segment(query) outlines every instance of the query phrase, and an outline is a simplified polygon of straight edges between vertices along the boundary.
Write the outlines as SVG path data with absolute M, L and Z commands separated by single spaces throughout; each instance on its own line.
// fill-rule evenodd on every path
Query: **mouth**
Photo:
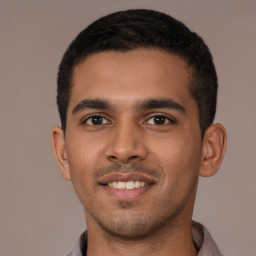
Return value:
M 114 181 L 107 184 L 110 187 L 116 189 L 124 189 L 129 190 L 138 188 L 143 187 L 147 184 L 146 183 L 142 181 L 143 182 L 141 182 L 137 180 L 135 181 L 131 180 L 126 182 L 118 181 Z
M 129 173 L 131 174 L 111 174 L 103 177 L 99 180 L 99 184 L 102 186 L 109 196 L 113 197 L 116 199 L 123 201 L 131 200 L 135 200 L 136 199 L 144 194 L 152 188 L 156 182 L 155 178 L 148 177 L 144 175 L 139 174 L 135 174 Z

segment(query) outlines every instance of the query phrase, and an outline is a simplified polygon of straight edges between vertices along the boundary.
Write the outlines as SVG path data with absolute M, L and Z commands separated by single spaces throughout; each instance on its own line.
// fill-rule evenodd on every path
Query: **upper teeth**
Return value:
M 116 181 L 108 183 L 108 186 L 111 187 L 115 188 L 116 189 L 132 189 L 141 187 L 145 186 L 145 182 L 135 181 L 131 181 L 123 182 L 119 181 Z

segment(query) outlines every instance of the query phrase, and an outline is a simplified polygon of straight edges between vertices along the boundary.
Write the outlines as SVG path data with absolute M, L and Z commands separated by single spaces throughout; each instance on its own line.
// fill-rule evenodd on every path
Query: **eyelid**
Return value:
M 81 123 L 82 125 L 86 123 L 89 119 L 96 116 L 97 118 L 97 116 L 101 117 L 106 120 L 109 122 L 107 123 L 111 123 L 110 119 L 109 121 L 110 118 L 105 116 L 107 115 L 103 113 L 92 113 L 88 115 L 82 119 Z
M 166 118 L 169 122 L 170 123 L 174 124 L 177 123 L 176 117 L 175 119 L 174 117 L 164 113 L 152 113 L 150 114 L 149 114 L 145 122 L 144 121 L 144 125 L 146 123 L 151 119 L 158 116 L 162 116 Z M 164 123 L 163 125 L 165 125 Z M 160 126 L 159 124 L 158 126 Z

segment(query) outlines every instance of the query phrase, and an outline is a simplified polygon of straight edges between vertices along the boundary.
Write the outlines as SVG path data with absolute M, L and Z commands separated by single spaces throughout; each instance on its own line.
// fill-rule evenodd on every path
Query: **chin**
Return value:
M 159 230 L 161 230 L 169 222 L 171 218 L 170 216 L 166 218 L 158 216 L 158 218 L 151 216 L 125 216 L 118 218 L 114 218 L 111 220 L 97 220 L 100 227 L 108 234 L 117 238 L 124 239 L 133 240 L 142 239 L 150 236 Z

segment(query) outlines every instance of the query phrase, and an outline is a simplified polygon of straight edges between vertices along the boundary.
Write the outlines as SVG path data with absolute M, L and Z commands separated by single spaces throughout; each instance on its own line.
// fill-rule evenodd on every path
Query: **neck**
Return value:
M 87 256 L 96 256 L 103 255 L 107 256 L 114 255 L 126 256 L 127 255 L 136 256 L 143 255 L 152 256 L 157 254 L 159 256 L 175 255 L 176 256 L 197 256 L 197 251 L 192 240 L 191 229 L 191 220 L 186 222 L 177 222 L 177 219 L 174 225 L 171 223 L 165 225 L 163 229 L 156 231 L 150 235 L 146 237 L 133 239 L 120 237 L 112 235 L 102 230 L 101 227 L 89 224 L 87 227 L 88 237 L 88 241 Z M 87 223 L 93 223 L 93 220 L 91 220 Z

